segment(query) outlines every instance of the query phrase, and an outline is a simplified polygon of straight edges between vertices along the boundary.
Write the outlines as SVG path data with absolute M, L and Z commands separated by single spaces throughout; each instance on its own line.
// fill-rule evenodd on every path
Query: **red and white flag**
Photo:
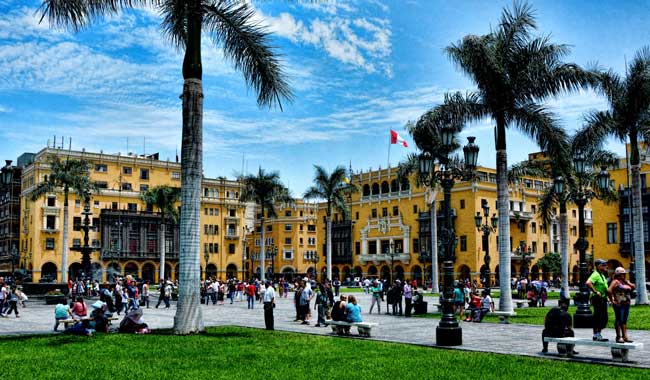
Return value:
M 396 144 L 398 143 L 404 146 L 404 147 L 408 147 L 408 143 L 402 138 L 400 136 L 397 132 L 391 129 L 390 131 L 391 137 L 391 144 Z

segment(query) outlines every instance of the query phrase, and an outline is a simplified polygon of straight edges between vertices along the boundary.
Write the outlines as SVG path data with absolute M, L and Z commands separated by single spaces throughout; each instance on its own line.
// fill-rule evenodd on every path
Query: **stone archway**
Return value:
M 41 278 L 47 277 L 48 278 L 54 280 L 52 281 L 57 281 L 58 279 L 58 270 L 57 265 L 51 262 L 46 262 L 48 263 L 44 263 L 41 267 Z
M 373 265 L 371 265 L 368 269 L 368 276 L 376 276 L 378 272 L 377 268 Z
M 340 271 L 338 267 L 339 266 L 333 266 L 332 269 L 332 280 L 337 279 L 341 280 L 340 279 Z
M 398 279 L 403 282 L 405 280 L 404 275 L 404 268 L 400 265 L 398 265 L 394 267 L 394 280 L 397 279 Z
M 412 278 L 419 284 L 423 284 L 423 276 L 422 269 L 420 266 L 416 265 L 414 266 L 413 266 L 411 270 L 412 274 Z
M 68 271 L 68 278 L 73 280 L 74 281 L 77 279 L 83 279 L 84 275 L 82 263 L 74 262 L 69 266 Z
M 360 278 L 358 279 L 362 279 L 363 275 L 363 270 L 360 266 L 356 266 L 354 269 L 354 276 Z
M 381 267 L 381 274 L 380 278 L 383 280 L 384 279 L 390 279 L 391 275 L 391 273 L 390 268 L 386 265 L 385 265 Z
M 226 275 L 227 279 L 237 278 L 237 266 L 234 264 L 229 264 L 226 268 Z
M 217 274 L 217 266 L 211 263 L 206 266 L 206 277 L 211 278 L 209 277 L 213 277 L 216 278 Z
M 134 262 L 129 262 L 125 264 L 124 271 L 124 276 L 130 275 L 134 277 L 139 277 L 139 270 L 137 264 Z
M 466 265 L 461 265 L 458 270 L 458 279 L 463 280 L 471 280 L 470 273 L 470 268 Z
M 145 281 L 149 281 L 150 283 L 154 283 L 155 281 L 155 277 L 156 271 L 155 267 L 153 263 L 147 262 L 142 267 L 142 280 Z

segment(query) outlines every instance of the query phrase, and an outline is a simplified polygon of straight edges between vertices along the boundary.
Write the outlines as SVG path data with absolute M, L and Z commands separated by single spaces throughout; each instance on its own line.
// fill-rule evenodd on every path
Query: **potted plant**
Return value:
M 45 299 L 46 305 L 53 305 L 61 303 L 65 304 L 66 302 L 66 298 L 64 293 L 59 289 L 49 290 L 45 295 Z

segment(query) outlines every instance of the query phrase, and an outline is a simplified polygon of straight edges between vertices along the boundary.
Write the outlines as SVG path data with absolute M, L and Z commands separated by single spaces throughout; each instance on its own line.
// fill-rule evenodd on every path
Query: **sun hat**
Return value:
M 615 270 L 615 274 L 623 274 L 627 273 L 625 269 L 622 267 L 617 267 Z

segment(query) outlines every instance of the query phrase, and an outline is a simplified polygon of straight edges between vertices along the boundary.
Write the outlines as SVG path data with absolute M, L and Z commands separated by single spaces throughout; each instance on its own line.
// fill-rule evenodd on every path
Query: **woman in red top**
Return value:
M 87 316 L 87 307 L 84 302 L 82 297 L 78 296 L 75 302 L 70 310 L 70 312 L 72 315 L 73 319 L 79 320 Z

